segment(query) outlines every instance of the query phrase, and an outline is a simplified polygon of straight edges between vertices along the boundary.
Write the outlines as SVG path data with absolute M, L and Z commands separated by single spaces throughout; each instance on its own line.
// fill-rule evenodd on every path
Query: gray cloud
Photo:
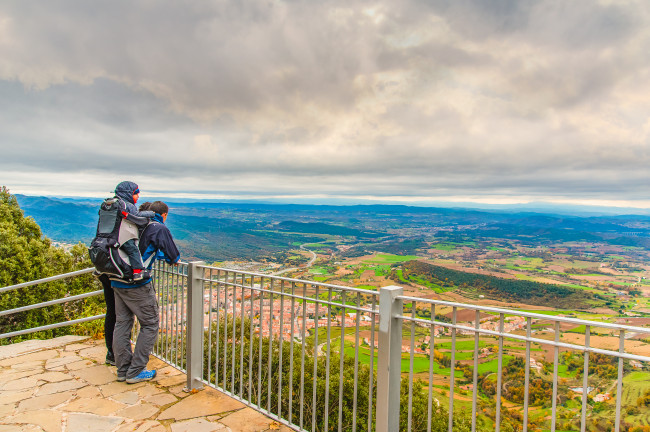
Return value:
M 20 191 L 63 193 L 103 190 L 123 178 L 140 178 L 149 190 L 164 193 L 207 193 L 432 197 L 440 196 L 527 197 L 647 200 L 650 156 L 650 7 L 647 2 L 478 0 L 377 2 L 235 1 L 207 2 L 170 0 L 155 3 L 48 1 L 35 8 L 21 1 L 2 2 L 0 11 L 0 182 Z

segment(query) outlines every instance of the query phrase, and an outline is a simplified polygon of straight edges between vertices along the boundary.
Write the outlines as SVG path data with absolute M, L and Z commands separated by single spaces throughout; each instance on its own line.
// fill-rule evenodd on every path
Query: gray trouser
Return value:
M 115 356 L 118 376 L 129 378 L 135 377 L 146 367 L 157 336 L 159 324 L 158 306 L 152 283 L 136 288 L 114 288 L 115 297 L 116 321 L 113 337 L 113 351 Z M 140 326 L 134 351 L 132 353 L 130 339 L 134 321 L 134 316 L 138 318 Z

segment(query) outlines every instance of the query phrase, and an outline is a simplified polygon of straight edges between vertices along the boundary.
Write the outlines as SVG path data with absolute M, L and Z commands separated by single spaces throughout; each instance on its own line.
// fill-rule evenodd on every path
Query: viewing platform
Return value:
M 257 432 L 275 430 L 286 431 L 290 429 L 220 392 L 208 387 L 201 390 L 184 391 L 187 375 L 152 356 L 147 368 L 158 369 L 157 377 L 151 381 L 133 384 L 116 381 L 116 367 L 104 364 L 106 349 L 103 341 L 80 336 L 64 336 L 48 340 L 32 340 L 0 347 L 0 432 L 166 432 L 193 432 L 234 431 Z

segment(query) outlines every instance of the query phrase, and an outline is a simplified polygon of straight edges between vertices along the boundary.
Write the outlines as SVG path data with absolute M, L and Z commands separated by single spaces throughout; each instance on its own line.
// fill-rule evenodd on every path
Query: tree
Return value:
M 25 217 L 15 198 L 3 185 L 0 189 L 0 287 L 7 286 L 86 268 L 91 266 L 86 247 L 81 244 L 74 246 L 70 252 L 52 246 L 50 240 L 43 236 L 39 226 L 31 217 Z M 87 299 L 11 314 L 0 317 L 0 334 L 80 318 L 83 314 L 98 315 L 103 309 L 103 297 L 95 297 Z M 0 310 L 6 310 L 100 289 L 98 283 L 89 274 L 69 279 L 24 288 L 0 294 Z M 60 328 L 11 338 L 10 342 L 33 338 L 47 338 L 69 333 L 95 333 L 103 327 L 101 322 L 94 322 L 81 326 Z M 0 343 L 7 343 L 8 339 L 3 339 Z

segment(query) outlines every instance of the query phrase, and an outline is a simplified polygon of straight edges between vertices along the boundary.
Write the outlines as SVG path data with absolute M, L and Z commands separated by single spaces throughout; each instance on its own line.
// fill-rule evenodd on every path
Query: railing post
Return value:
M 202 369 L 203 363 L 203 332 L 204 310 L 203 285 L 204 269 L 197 267 L 206 263 L 202 261 L 195 261 L 188 264 L 187 312 L 186 363 L 187 378 L 186 391 L 190 391 L 196 389 L 200 389 L 204 386 L 201 381 L 203 373 Z
M 395 317 L 403 313 L 403 302 L 395 297 L 403 295 L 403 288 L 398 286 L 388 286 L 380 289 L 379 304 L 380 323 L 379 328 L 378 353 L 377 385 L 376 432 L 395 432 L 399 431 L 401 370 L 402 320 Z

